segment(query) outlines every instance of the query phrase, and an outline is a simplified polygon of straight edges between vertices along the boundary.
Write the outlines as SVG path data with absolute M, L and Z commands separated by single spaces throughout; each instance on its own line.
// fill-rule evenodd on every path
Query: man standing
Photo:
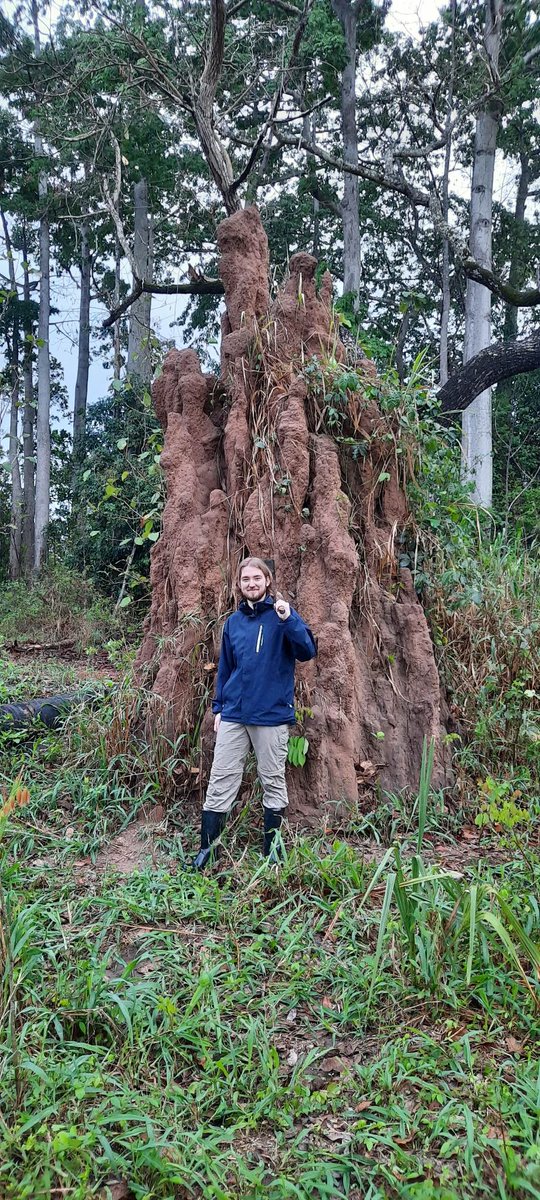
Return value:
M 194 870 L 202 870 L 212 856 L 214 843 L 222 831 L 241 784 L 245 760 L 252 745 L 263 790 L 264 820 L 264 855 L 276 862 L 277 856 L 273 843 L 288 801 L 285 780 L 285 770 L 290 725 L 294 723 L 294 673 L 296 660 L 307 661 L 317 655 L 316 644 L 310 629 L 278 592 L 276 601 L 271 594 L 272 576 L 267 564 L 259 558 L 251 557 L 243 560 L 239 568 L 238 587 L 242 597 L 238 610 L 227 619 L 224 626 L 213 710 L 215 716 L 214 727 L 217 737 L 209 783 L 202 814 L 201 847 L 192 864 Z

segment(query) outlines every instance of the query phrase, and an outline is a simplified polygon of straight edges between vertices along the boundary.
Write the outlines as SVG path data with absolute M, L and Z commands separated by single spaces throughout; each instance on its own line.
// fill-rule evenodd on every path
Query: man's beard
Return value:
M 266 596 L 267 591 L 266 587 L 262 587 L 255 590 L 241 589 L 243 598 L 249 600 L 253 603 L 255 603 L 262 599 Z

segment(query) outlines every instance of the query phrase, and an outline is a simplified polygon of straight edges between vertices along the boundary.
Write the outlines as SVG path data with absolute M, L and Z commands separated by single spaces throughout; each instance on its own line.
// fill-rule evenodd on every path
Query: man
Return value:
M 240 564 L 237 583 L 242 599 L 238 609 L 224 624 L 213 711 L 215 715 L 214 727 L 217 737 L 212 768 L 202 815 L 201 848 L 193 862 L 193 869 L 202 870 L 212 856 L 214 843 L 222 831 L 241 784 L 245 760 L 252 745 L 263 790 L 264 820 L 264 855 L 277 862 L 277 849 L 273 844 L 288 802 L 285 780 L 285 770 L 290 725 L 294 723 L 294 682 L 295 660 L 308 661 L 318 653 L 312 633 L 300 617 L 280 595 L 274 600 L 272 593 L 272 575 L 266 563 L 259 558 L 249 557 Z

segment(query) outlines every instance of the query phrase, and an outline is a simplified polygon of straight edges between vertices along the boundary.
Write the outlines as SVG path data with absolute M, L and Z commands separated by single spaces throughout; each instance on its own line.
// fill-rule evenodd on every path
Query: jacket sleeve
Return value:
M 284 623 L 285 629 L 285 636 L 291 648 L 296 659 L 300 661 L 307 661 L 313 658 L 317 655 L 317 649 L 316 642 L 311 630 L 294 609 L 291 609 L 290 615 Z
M 226 621 L 223 631 L 216 685 L 215 696 L 212 705 L 212 710 L 215 715 L 222 711 L 223 703 L 222 695 L 223 689 L 231 674 L 234 668 L 234 659 Z

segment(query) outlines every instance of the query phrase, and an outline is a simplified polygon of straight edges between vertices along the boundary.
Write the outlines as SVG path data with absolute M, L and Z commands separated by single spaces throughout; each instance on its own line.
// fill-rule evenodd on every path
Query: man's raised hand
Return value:
M 290 606 L 286 600 L 283 597 L 280 592 L 277 592 L 274 606 L 276 613 L 281 620 L 286 620 L 290 615 Z

